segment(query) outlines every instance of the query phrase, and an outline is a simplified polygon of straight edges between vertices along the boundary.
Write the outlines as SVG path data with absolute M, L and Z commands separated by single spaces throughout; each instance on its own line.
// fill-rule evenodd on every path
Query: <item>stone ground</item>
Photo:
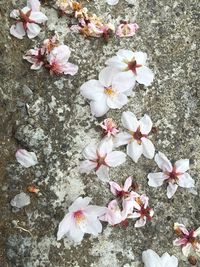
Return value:
M 145 113 L 149 114 L 158 130 L 151 137 L 157 149 L 165 153 L 171 159 L 190 158 L 191 168 L 190 173 L 195 180 L 198 193 L 200 184 L 200 139 L 198 131 L 200 126 L 198 102 L 200 91 L 198 84 L 198 24 L 199 20 L 198 1 L 182 0 L 175 1 L 155 0 L 136 0 L 134 5 L 129 5 L 123 0 L 115 7 L 108 6 L 104 0 L 92 1 L 86 5 L 98 14 L 114 20 L 129 19 L 138 23 L 141 28 L 135 37 L 123 39 L 110 38 L 108 45 L 97 39 L 86 40 L 81 36 L 70 32 L 65 28 L 66 23 L 65 19 L 57 19 L 57 14 L 48 0 L 43 6 L 49 20 L 40 35 L 34 41 L 26 39 L 18 40 L 9 36 L 9 28 L 12 22 L 9 18 L 9 12 L 15 7 L 22 5 L 26 1 L 14 1 L 0 0 L 1 51 L 0 67 L 1 80 L 0 97 L 1 126 L 0 131 L 1 155 L 0 170 L 0 198 L 1 214 L 0 229 L 1 233 L 0 246 L 0 267 L 41 267 L 45 266 L 60 267 L 86 267 L 130 267 L 141 266 L 141 254 L 144 249 L 152 248 L 161 255 L 166 251 L 178 257 L 180 267 L 190 266 L 183 257 L 179 248 L 174 248 L 172 242 L 175 237 L 173 230 L 173 222 L 183 222 L 191 227 L 198 227 L 200 216 L 198 195 L 194 195 L 183 189 L 179 189 L 172 200 L 167 200 L 165 188 L 154 189 L 147 186 L 147 174 L 157 168 L 153 160 L 142 157 L 136 165 L 128 158 L 125 164 L 111 172 L 111 178 L 120 183 L 131 174 L 140 183 L 140 193 L 146 193 L 150 198 L 150 203 L 155 212 L 154 220 L 141 229 L 135 229 L 131 223 L 128 227 L 104 227 L 103 234 L 96 237 L 86 236 L 81 245 L 75 245 L 65 237 L 60 243 L 56 241 L 57 227 L 70 203 L 80 195 L 92 196 L 94 204 L 106 205 L 112 196 L 107 187 L 98 180 L 95 175 L 79 175 L 78 166 L 82 158 L 81 151 L 91 140 L 99 140 L 101 131 L 98 125 L 102 118 L 97 120 L 91 116 L 88 104 L 79 93 L 79 86 L 88 79 L 95 78 L 104 65 L 105 60 L 114 55 L 119 48 L 144 51 L 148 53 L 150 66 L 155 72 L 155 80 L 149 88 L 137 84 L 135 95 L 123 109 L 110 111 L 107 115 L 113 117 L 119 124 L 122 111 L 130 110 L 140 117 Z M 79 73 L 75 76 L 50 77 L 46 71 L 36 72 L 30 70 L 30 64 L 22 60 L 23 53 L 48 36 L 56 30 L 72 50 L 71 61 L 79 65 Z M 31 204 L 17 212 L 11 209 L 10 200 L 17 194 L 26 190 L 26 186 L 33 183 L 40 187 L 40 194 L 36 195 L 31 194 Z M 37 153 L 39 164 L 27 170 L 17 163 L 14 156 L 16 149 L 22 147 Z M 15 227 L 16 220 L 18 225 L 30 231 L 32 235 Z

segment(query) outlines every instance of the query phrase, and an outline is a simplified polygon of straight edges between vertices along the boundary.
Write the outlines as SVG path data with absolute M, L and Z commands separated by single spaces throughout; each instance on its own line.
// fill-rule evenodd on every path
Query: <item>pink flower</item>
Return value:
M 99 220 L 99 217 L 103 215 L 106 211 L 107 210 L 105 207 L 101 207 L 92 205 L 88 205 L 92 198 L 87 197 L 83 198 L 82 197 L 78 197 L 74 202 L 68 209 L 69 212 L 68 212 L 60 223 L 58 228 L 57 239 L 58 240 L 62 239 L 66 234 L 73 240 L 76 242 L 80 242 L 83 238 L 85 233 L 91 234 L 95 236 L 102 232 L 102 226 Z
M 23 39 L 23 37 L 27 34 L 30 39 L 31 39 L 35 37 L 39 34 L 41 29 L 39 25 L 39 24 L 44 23 L 47 19 L 47 18 L 43 13 L 39 11 L 40 9 L 40 4 L 39 0 L 28 0 L 27 2 L 27 6 L 22 9 L 16 9 L 14 10 L 10 13 L 10 17 L 16 19 L 16 21 L 15 25 L 12 25 L 10 29 L 10 34 L 14 36 L 19 39 Z
M 49 65 L 47 66 L 50 70 L 50 73 L 53 74 L 67 74 L 74 75 L 76 74 L 78 70 L 78 66 L 68 62 L 71 52 L 68 46 L 64 45 L 60 45 L 60 46 L 54 48 L 50 53 L 48 57 Z
M 138 197 L 135 197 L 135 201 L 133 203 L 133 213 L 128 216 L 128 218 L 133 218 L 133 219 L 137 218 L 138 219 L 135 224 L 135 227 L 141 227 L 145 225 L 147 220 L 151 221 L 154 213 L 153 209 L 149 207 L 149 199 L 147 196 L 143 195 L 142 195 Z
M 108 208 L 106 213 L 101 217 L 99 218 L 103 221 L 104 221 L 108 222 L 111 225 L 115 225 L 120 223 L 126 219 L 126 214 L 125 212 L 120 210 L 117 200 L 113 200 L 108 204 Z
M 178 187 L 178 186 L 186 188 L 192 188 L 196 185 L 194 185 L 194 181 L 191 176 L 187 173 L 187 170 L 189 170 L 189 160 L 187 159 L 182 159 L 175 162 L 174 167 L 168 159 L 163 153 L 159 152 L 158 152 L 155 157 L 155 161 L 160 169 L 164 172 L 150 173 L 149 172 L 148 177 L 149 181 L 148 184 L 153 187 L 157 187 L 162 185 L 165 181 L 168 184 L 167 189 L 167 196 L 168 198 L 172 198 Z
M 135 35 L 136 31 L 140 28 L 139 27 L 136 23 L 132 23 L 125 22 L 121 23 L 118 27 L 116 31 L 116 35 L 120 37 L 130 37 L 134 35 Z
M 102 123 L 101 121 L 100 125 L 104 131 L 104 133 L 107 137 L 116 136 L 116 134 L 120 131 L 117 128 L 116 124 L 113 120 L 112 118 L 109 118 L 105 119 Z
M 110 140 L 102 140 L 100 144 L 99 145 L 95 145 L 91 144 L 85 147 L 84 151 L 83 149 L 83 154 L 86 159 L 86 160 L 81 163 L 80 168 L 80 172 L 83 173 L 88 173 L 92 171 L 94 169 L 99 179 L 103 181 L 108 181 L 109 177 L 109 168 L 118 166 L 125 162 L 126 158 L 126 154 L 120 151 L 112 151 L 113 147 L 113 145 L 112 140 L 108 139 Z
M 122 113 L 122 118 L 121 118 L 123 126 L 127 129 L 128 129 L 128 132 L 119 133 L 116 137 L 116 146 L 126 145 L 127 143 L 127 152 L 128 156 L 130 156 L 134 162 L 137 162 L 139 158 L 140 158 L 142 154 L 147 158 L 151 159 L 154 157 L 155 149 L 155 148 L 152 142 L 148 139 L 148 135 L 150 132 L 152 128 L 152 122 L 149 116 L 145 114 L 142 118 L 138 121 L 135 115 L 131 112 L 127 111 Z
M 120 197 L 125 197 L 129 196 L 129 189 L 131 188 L 132 182 L 132 177 L 128 177 L 125 182 L 124 185 L 125 186 L 121 186 L 115 182 L 111 181 L 112 182 L 109 182 L 111 193 L 112 191 L 113 195 Z
M 15 155 L 18 162 L 23 166 L 27 168 L 28 168 L 37 164 L 38 163 L 36 154 L 33 152 L 28 152 L 27 150 L 23 149 L 18 149 Z
M 198 238 L 200 235 L 200 227 L 196 230 L 190 230 L 189 232 L 183 224 L 175 223 L 174 225 L 174 229 L 175 231 L 180 237 L 174 240 L 173 242 L 174 246 L 181 246 L 183 254 L 187 257 L 191 254 L 196 253 L 200 256 L 200 241 Z
M 45 51 L 45 49 L 43 48 L 34 48 L 36 49 L 31 49 L 27 51 L 25 55 L 24 54 L 23 59 L 27 60 L 28 62 L 32 63 L 31 69 L 36 70 L 40 69 L 45 63 L 46 56 Z

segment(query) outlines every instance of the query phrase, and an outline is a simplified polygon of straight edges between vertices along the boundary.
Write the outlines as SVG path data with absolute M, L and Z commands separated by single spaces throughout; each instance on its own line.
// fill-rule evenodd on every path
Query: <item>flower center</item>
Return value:
M 136 60 L 133 58 L 131 62 L 130 60 L 128 63 L 128 70 L 131 70 L 136 76 L 137 74 L 137 70 L 136 69 L 142 66 L 141 64 L 137 64 Z
M 136 132 L 132 132 L 133 139 L 134 139 L 139 143 L 137 144 L 141 144 L 141 138 L 143 137 L 147 137 L 147 135 L 142 134 L 139 127 L 138 128 Z
M 115 94 L 115 93 L 111 86 L 109 87 L 104 87 L 104 93 L 110 96 Z
M 32 20 L 29 18 L 31 14 L 32 10 L 30 10 L 26 13 L 23 13 L 22 10 L 19 10 L 20 18 L 20 20 L 23 24 L 24 30 L 27 30 L 27 23 L 34 23 L 38 24 L 33 20 Z
M 86 219 L 85 218 L 85 217 L 82 211 L 81 210 L 77 210 L 79 211 L 74 212 L 73 216 L 74 216 L 76 223 L 79 224 Z
M 172 183 L 175 183 L 179 180 L 178 175 L 181 175 L 183 173 L 179 173 L 177 172 L 175 167 L 174 166 L 172 172 L 169 173 L 168 171 L 167 174 L 169 177 L 166 181 L 170 182 L 169 181 Z
M 146 217 L 150 222 L 152 220 L 152 216 L 151 215 L 152 209 L 150 207 L 144 208 L 144 204 L 143 206 L 142 204 L 140 212 L 141 216 L 142 217 Z

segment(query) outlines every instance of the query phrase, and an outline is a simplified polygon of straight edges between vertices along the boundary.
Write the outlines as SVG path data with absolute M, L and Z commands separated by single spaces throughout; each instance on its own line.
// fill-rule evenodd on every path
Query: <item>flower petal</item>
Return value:
M 80 173 L 84 173 L 88 174 L 89 173 L 97 167 L 97 162 L 95 162 L 88 160 L 84 160 L 86 161 L 82 161 L 79 167 L 79 169 Z
M 119 186 L 120 185 L 115 182 L 111 181 L 112 182 L 109 182 L 110 187 L 110 191 L 114 194 L 113 195 L 117 196 L 118 194 L 118 192 L 122 191 L 122 188 Z
M 63 72 L 64 74 L 68 74 L 73 76 L 74 75 L 78 72 L 78 66 L 74 64 L 67 62 L 63 65 Z
M 93 144 L 90 144 L 86 146 L 83 151 L 83 155 L 86 159 L 93 160 L 93 161 L 97 160 L 98 156 L 97 155 L 97 145 Z
M 127 129 L 131 131 L 136 132 L 139 126 L 139 123 L 136 117 L 132 112 L 128 111 L 127 112 L 123 112 L 122 115 L 121 121 L 122 121 L 123 126 Z
M 43 23 L 48 20 L 47 16 L 42 13 L 42 12 L 37 11 L 35 12 L 31 12 L 30 17 L 28 17 L 36 23 Z
M 142 217 L 144 218 L 139 218 L 141 219 L 137 220 L 134 226 L 135 227 L 137 228 L 142 227 L 146 224 L 146 217 Z
M 72 240 L 77 243 L 81 242 L 84 236 L 84 232 L 78 227 L 77 227 L 75 223 L 73 223 L 69 231 L 69 235 Z
M 59 224 L 57 235 L 57 241 L 61 240 L 63 237 L 63 236 L 67 234 L 70 228 L 72 223 L 73 223 L 72 216 L 72 215 L 68 213 Z
M 140 146 L 137 142 L 138 141 L 135 141 L 131 142 L 131 143 L 127 145 L 127 151 L 128 157 L 129 155 L 136 164 L 138 160 L 139 159 L 143 152 L 143 148 L 141 144 Z
M 18 149 L 15 155 L 18 162 L 23 166 L 27 168 L 28 168 L 37 164 L 38 163 L 36 154 L 33 152 L 28 152 L 27 150 L 23 149 Z
M 18 23 L 15 24 L 17 25 L 12 25 L 10 29 L 10 34 L 19 39 L 23 39 L 23 38 L 25 35 L 26 34 L 24 28 L 23 29 L 23 24 L 22 22 L 18 22 Z
M 110 167 L 116 167 L 120 165 L 126 161 L 126 154 L 120 151 L 114 151 L 110 153 L 106 156 L 105 160 L 106 164 Z
M 128 134 L 130 133 L 123 132 L 118 134 L 117 135 L 114 141 L 114 145 L 117 147 L 128 144 L 132 139 L 132 135 Z
M 136 81 L 140 84 L 142 84 L 146 86 L 152 85 L 150 84 L 152 83 L 154 78 L 154 74 L 148 67 L 144 66 L 137 68 L 137 70 Z
M 96 172 L 97 177 L 102 181 L 104 182 L 108 182 L 109 180 L 109 167 L 102 165 Z
M 179 178 L 177 182 L 180 187 L 189 188 L 194 187 L 195 185 L 195 183 L 193 179 L 190 175 L 191 174 L 185 173 L 181 175 L 178 175 L 178 179 Z
M 164 267 L 170 267 L 168 266 L 173 267 L 177 267 L 178 265 L 178 259 L 174 256 L 172 255 L 171 257 L 167 252 L 165 253 L 161 256 L 161 266 Z
M 172 172 L 173 167 L 172 166 L 171 162 L 168 159 L 163 153 L 159 152 L 155 155 L 155 161 L 160 169 L 161 169 L 165 172 Z
M 102 96 L 104 93 L 104 89 L 103 87 L 98 80 L 93 80 L 95 79 L 91 80 L 90 80 L 84 83 L 80 88 L 81 95 L 88 99 L 93 100 L 97 100 L 102 97 Z
M 86 197 L 82 198 L 83 197 L 78 197 L 72 204 L 69 208 L 68 207 L 69 212 L 74 212 L 78 210 L 81 210 L 88 206 L 89 202 L 90 204 L 91 199 L 90 197 Z
M 146 158 L 151 159 L 154 157 L 155 152 L 155 148 L 152 142 L 147 138 L 143 137 L 144 138 L 141 138 L 143 150 L 143 154 Z
M 91 101 L 90 103 L 91 111 L 92 115 L 96 117 L 100 117 L 107 113 L 107 112 L 109 109 L 108 105 L 107 104 L 106 99 L 104 96 L 102 97 L 97 101 Z
M 149 134 L 152 128 L 153 122 L 152 124 L 151 118 L 147 115 L 145 114 L 140 120 L 139 122 L 140 126 L 140 130 L 142 134 Z
M 109 108 L 114 109 L 121 109 L 128 101 L 128 99 L 126 95 L 125 94 L 117 93 L 116 94 L 112 96 L 108 96 L 107 99 L 107 104 Z
M 112 82 L 114 75 L 115 75 L 119 72 L 116 68 L 112 67 L 107 67 L 103 69 L 102 69 L 99 74 L 99 82 L 100 82 L 102 86 L 107 87 L 108 87 L 112 86 Z
M 123 189 L 126 193 L 132 185 L 132 177 L 130 177 L 132 176 L 128 177 L 125 181 Z
M 187 171 L 188 169 L 189 171 L 189 159 L 182 159 L 175 162 L 175 164 L 176 172 L 179 173 L 183 173 Z
M 137 63 L 137 64 L 141 65 L 145 65 L 146 63 L 147 58 L 147 54 L 143 52 L 139 51 L 140 52 L 134 52 L 134 57 Z
M 167 196 L 169 199 L 172 198 L 172 197 L 175 193 L 178 187 L 178 185 L 170 183 L 169 183 L 167 187 Z
M 161 267 L 161 262 L 160 258 L 157 253 L 150 249 L 149 249 L 145 251 L 143 251 L 142 255 L 142 259 L 143 261 L 145 266 L 143 267 Z
M 191 243 L 186 244 L 188 245 L 182 247 L 182 252 L 184 256 L 188 257 L 192 249 L 192 247 Z
M 161 186 L 166 178 L 162 172 L 159 172 L 155 173 L 149 173 L 147 177 L 148 177 L 149 181 L 148 180 L 148 185 L 153 187 L 157 187 Z
M 100 143 L 98 147 L 98 154 L 100 157 L 104 157 L 108 155 L 107 154 L 111 152 L 113 148 L 113 143 L 111 138 L 107 139 L 103 139 Z
M 135 85 L 135 78 L 131 71 L 123 71 L 125 72 L 120 72 L 113 77 L 112 85 L 114 89 L 115 89 L 119 92 L 125 92 L 133 89 Z M 130 93 L 129 94 L 130 96 Z
M 31 9 L 33 11 L 39 11 L 40 9 L 40 7 L 41 5 L 39 0 L 27 0 L 27 7 Z
M 34 38 L 39 34 L 41 29 L 40 26 L 34 23 L 27 23 L 27 34 L 30 39 Z

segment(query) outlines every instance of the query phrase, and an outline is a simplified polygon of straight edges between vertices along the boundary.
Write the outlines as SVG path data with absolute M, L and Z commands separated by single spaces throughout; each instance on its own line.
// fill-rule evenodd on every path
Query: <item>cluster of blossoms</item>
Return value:
M 111 33 L 115 32 L 116 36 L 123 37 L 129 37 L 134 36 L 139 27 L 136 23 L 130 23 L 127 21 L 122 21 L 120 25 L 118 26 L 116 30 L 114 24 L 110 23 L 105 23 L 102 18 L 99 17 L 95 14 L 91 14 L 89 13 L 87 8 L 83 7 L 83 4 L 79 2 L 72 0 L 57 0 L 56 2 L 56 6 L 57 6 L 62 15 L 66 15 L 76 19 L 77 23 L 70 26 L 71 31 L 79 32 L 79 33 L 86 37 L 98 37 L 96 38 L 102 37 L 106 40 L 108 39 Z
M 57 75 L 62 74 L 66 74 L 75 75 L 76 74 L 78 70 L 78 66 L 68 62 L 71 52 L 69 47 L 68 46 L 63 44 L 59 44 L 58 40 L 57 39 L 55 35 L 54 37 L 44 40 L 44 41 L 41 47 L 36 47 L 27 51 L 23 58 L 25 59 L 32 64 L 31 69 L 35 70 L 39 70 L 42 67 L 44 67 L 50 71 L 50 74 L 55 74 Z

